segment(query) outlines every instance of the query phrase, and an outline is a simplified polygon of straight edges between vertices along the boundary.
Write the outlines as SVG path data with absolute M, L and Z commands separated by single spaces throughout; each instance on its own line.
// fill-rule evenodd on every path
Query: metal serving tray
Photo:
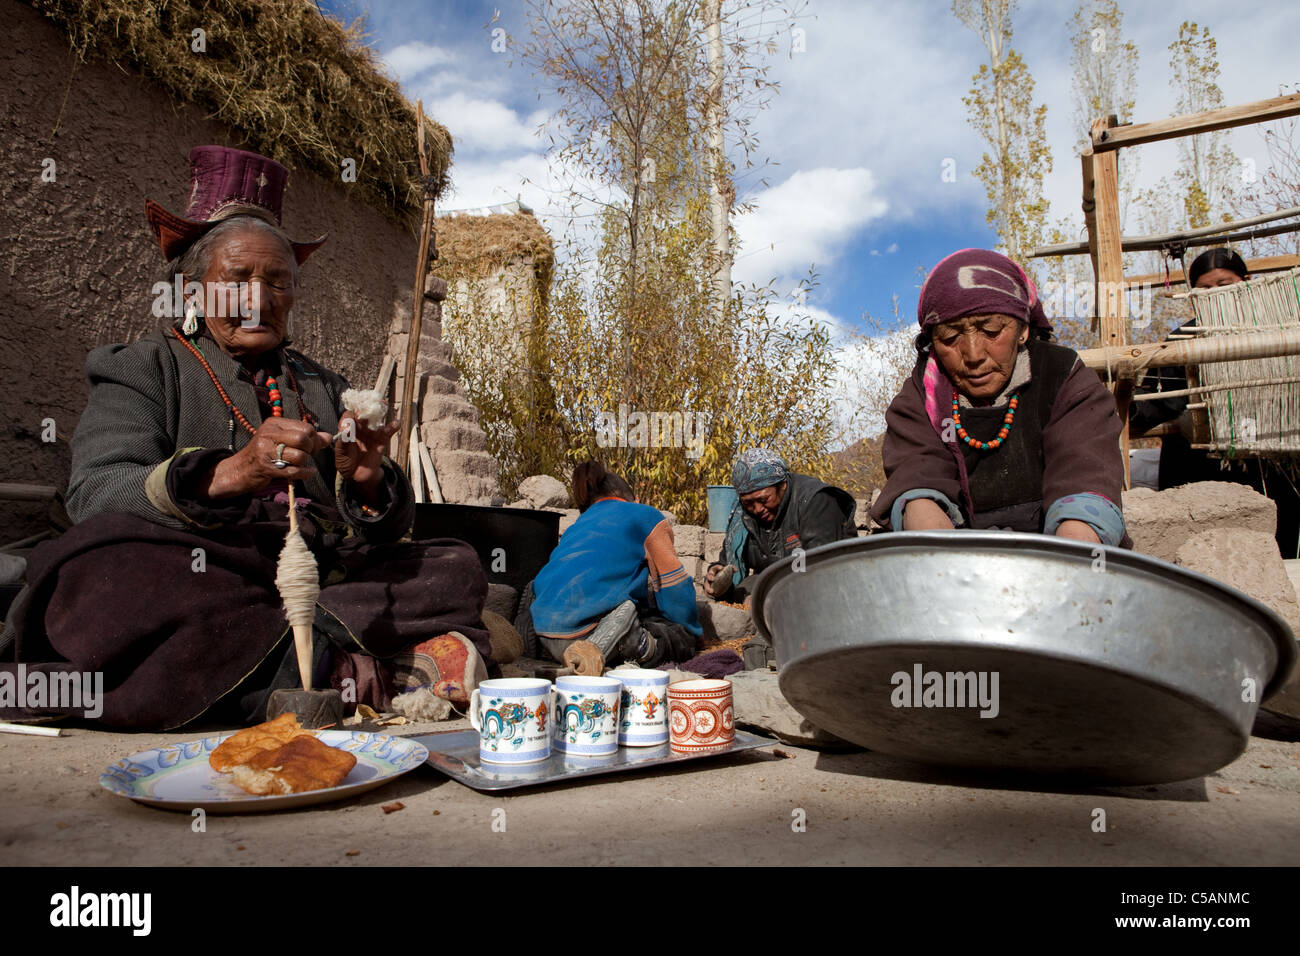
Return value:
M 673 753 L 668 743 L 653 747 L 620 747 L 614 754 L 604 757 L 576 756 L 553 751 L 549 759 L 528 765 L 512 766 L 484 764 L 480 761 L 478 731 L 464 730 L 409 737 L 429 749 L 427 763 L 461 783 L 476 790 L 493 791 L 572 781 L 576 779 L 690 762 L 777 744 L 777 740 L 760 737 L 738 730 L 730 747 L 697 754 Z

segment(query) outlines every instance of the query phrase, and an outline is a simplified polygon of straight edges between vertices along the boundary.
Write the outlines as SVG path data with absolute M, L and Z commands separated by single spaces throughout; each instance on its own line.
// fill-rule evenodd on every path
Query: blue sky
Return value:
M 947 1 L 810 0 L 801 20 L 806 50 L 792 54 L 785 36 L 770 68 L 782 91 L 753 124 L 760 141 L 758 157 L 773 163 L 765 189 L 752 176 L 739 181 L 740 194 L 757 205 L 754 213 L 735 220 L 743 245 L 734 270 L 737 280 L 764 283 L 772 279 L 784 294 L 815 264 L 820 284 L 806 302 L 815 316 L 853 326 L 864 312 L 887 318 L 895 294 L 907 321 L 914 317 L 920 270 L 959 247 L 993 245 L 997 240 L 985 222 L 985 190 L 970 174 L 986 148 L 966 122 L 961 100 L 986 53 L 976 37 L 953 17 Z M 493 52 L 489 21 L 520 38 L 528 34 L 523 4 L 514 0 L 321 0 L 322 8 L 347 21 L 364 14 L 369 41 L 411 99 L 423 98 L 426 111 L 448 127 L 456 143 L 452 193 L 441 202 L 448 209 L 502 202 L 521 194 L 555 233 L 563 226 L 549 182 L 545 140 L 534 135 L 554 104 L 510 53 Z M 1277 96 L 1279 84 L 1300 82 L 1295 43 L 1300 34 L 1300 4 L 1266 0 L 1231 18 L 1232 6 L 1209 0 L 1185 0 L 1174 7 L 1149 0 L 1121 0 L 1126 34 L 1140 49 L 1136 120 L 1158 119 L 1173 112 L 1167 50 L 1183 18 L 1209 26 L 1217 40 L 1226 104 Z M 1037 83 L 1036 100 L 1046 103 L 1055 170 L 1044 181 L 1053 219 L 1071 215 L 1081 230 L 1079 165 L 1071 123 L 1069 22 L 1075 1 L 1023 0 L 1014 17 L 1015 41 Z M 1173 144 L 1141 147 L 1141 184 L 1151 184 L 1173 167 Z M 1252 127 L 1232 134 L 1237 155 L 1267 165 L 1261 140 Z M 950 157 L 956 164 L 957 182 L 942 182 L 942 163 Z

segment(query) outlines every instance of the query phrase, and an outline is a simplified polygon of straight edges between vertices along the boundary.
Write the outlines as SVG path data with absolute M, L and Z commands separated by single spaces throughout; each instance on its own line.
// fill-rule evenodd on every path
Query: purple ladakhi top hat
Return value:
M 186 217 L 177 216 L 153 200 L 146 200 L 146 217 L 166 258 L 170 260 L 182 254 L 199 238 L 219 222 L 237 215 L 254 215 L 280 228 L 282 203 L 288 177 L 288 170 L 278 162 L 255 153 L 217 146 L 200 146 L 190 150 L 191 188 Z M 326 235 L 309 242 L 289 241 L 300 266 L 325 241 Z

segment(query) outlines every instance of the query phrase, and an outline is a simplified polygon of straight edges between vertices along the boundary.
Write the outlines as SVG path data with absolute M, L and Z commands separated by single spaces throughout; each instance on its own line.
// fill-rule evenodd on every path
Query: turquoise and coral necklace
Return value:
M 994 440 L 986 442 L 971 438 L 962 425 L 960 417 L 958 396 L 954 394 L 952 405 L 952 417 L 957 430 L 958 437 L 967 445 L 980 451 L 988 451 L 997 450 L 1008 436 L 1018 407 L 1018 393 L 1012 395 L 1009 402 L 1009 408 L 1003 419 L 1003 424 Z

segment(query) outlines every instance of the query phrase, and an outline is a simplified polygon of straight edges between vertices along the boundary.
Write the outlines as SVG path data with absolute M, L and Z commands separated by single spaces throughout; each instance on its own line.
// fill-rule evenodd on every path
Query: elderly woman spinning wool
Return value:
M 932 270 L 920 293 L 916 367 L 887 412 L 883 456 L 887 482 L 872 511 L 876 520 L 894 530 L 950 529 L 958 526 L 1038 532 L 1109 545 L 1129 545 L 1119 504 L 1124 472 L 1118 442 L 1121 426 L 1111 395 L 1072 350 L 1049 343 L 1050 328 L 1031 279 L 1012 260 L 989 250 L 965 249 L 946 257 Z
M 183 218 L 150 201 L 145 208 L 155 236 L 186 290 L 183 319 L 132 344 L 94 349 L 87 359 L 90 399 L 75 433 L 67 507 L 76 524 L 65 536 L 36 550 L 29 564 L 28 587 L 11 616 L 22 658 L 29 670 L 104 673 L 103 723 L 165 730 L 204 714 L 217 719 L 261 721 L 271 689 L 298 686 L 298 672 L 275 581 L 277 560 L 286 535 L 290 483 L 296 483 L 299 527 L 318 564 L 314 685 L 356 690 L 355 701 L 383 707 L 405 685 L 443 682 L 434 690 L 456 699 L 485 671 L 490 649 L 481 619 L 487 580 L 472 548 L 457 541 L 400 543 L 415 509 L 409 481 L 382 452 L 397 427 L 353 401 L 346 380 L 287 346 L 299 268 L 324 240 L 292 242 L 279 227 L 286 169 L 260 155 L 218 147 L 192 150 L 189 217 Z

